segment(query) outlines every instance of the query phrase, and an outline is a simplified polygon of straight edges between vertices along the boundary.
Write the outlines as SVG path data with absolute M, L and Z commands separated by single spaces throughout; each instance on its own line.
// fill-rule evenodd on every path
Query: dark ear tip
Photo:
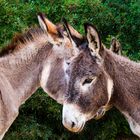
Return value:
M 61 20 L 63 23 L 67 23 L 67 20 L 63 17 L 62 16 Z
M 86 33 L 87 33 L 87 29 L 90 24 L 88 23 L 84 23 L 84 28 Z
M 89 23 L 84 23 L 84 26 L 87 27 L 91 27 L 95 28 L 95 26 L 93 24 Z
M 65 19 L 63 16 L 61 20 L 64 26 L 68 27 L 68 23 L 66 19 Z
M 39 12 L 38 11 L 37 16 L 39 16 L 43 19 L 45 16 L 45 14 L 41 12 Z
M 42 16 L 44 14 L 42 12 L 38 12 L 37 14 L 38 16 Z
M 67 21 L 63 16 L 61 20 L 64 28 L 64 29 L 70 33 L 68 23 Z
M 93 24 L 89 23 L 84 23 L 84 27 L 87 34 L 87 30 L 90 26 L 91 27 L 97 31 L 97 29 Z
M 84 23 L 85 28 L 86 27 L 91 26 L 93 25 L 89 23 Z
M 85 33 L 87 33 L 87 30 L 90 26 L 92 28 L 97 32 L 98 32 L 97 28 L 95 28 L 97 27 L 90 23 L 84 23 Z

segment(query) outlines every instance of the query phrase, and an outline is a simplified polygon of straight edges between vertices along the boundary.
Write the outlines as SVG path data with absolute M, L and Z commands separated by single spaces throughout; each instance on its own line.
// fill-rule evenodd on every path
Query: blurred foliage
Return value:
M 120 41 L 122 45 L 123 50 L 123 54 L 136 61 L 140 60 L 140 0 L 9 0 L 0 0 L 0 46 L 3 47 L 10 41 L 13 35 L 17 32 L 21 32 L 28 28 L 37 24 L 38 26 L 37 16 L 36 16 L 38 12 L 42 12 L 46 13 L 47 17 L 55 23 L 60 22 L 62 17 L 65 17 L 70 23 L 73 26 L 79 31 L 84 34 L 83 23 L 88 22 L 95 24 L 99 30 L 101 34 L 104 43 L 109 47 L 110 40 L 112 36 L 117 37 Z M 122 115 L 115 109 L 113 109 L 107 113 L 101 120 L 97 121 L 93 120 L 87 123 L 85 130 L 79 134 L 74 134 L 68 131 L 62 126 L 61 119 L 61 114 L 62 106 L 58 104 L 54 101 L 45 93 L 40 89 L 24 104 L 20 107 L 20 113 L 18 117 L 6 135 L 4 140 L 94 140 L 113 140 L 128 139 L 128 138 L 136 140 L 129 128 L 128 124 Z

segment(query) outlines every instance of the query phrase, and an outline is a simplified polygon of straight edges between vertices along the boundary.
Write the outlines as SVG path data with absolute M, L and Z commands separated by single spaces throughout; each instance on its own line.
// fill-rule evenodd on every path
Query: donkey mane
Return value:
M 23 33 L 16 33 L 12 40 L 10 44 L 9 44 L 5 47 L 2 49 L 1 49 L 0 53 L 0 57 L 7 55 L 10 53 L 11 53 L 18 49 L 21 45 L 21 43 L 23 47 L 25 45 L 23 44 L 29 43 L 27 42 L 33 41 L 39 36 L 45 34 L 45 33 L 41 28 L 37 27 L 32 27 L 30 28 Z

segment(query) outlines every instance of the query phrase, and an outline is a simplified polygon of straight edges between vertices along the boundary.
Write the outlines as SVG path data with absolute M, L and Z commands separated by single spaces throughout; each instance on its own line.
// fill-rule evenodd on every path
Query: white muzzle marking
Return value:
M 69 130 L 73 132 L 78 132 L 82 130 L 85 124 L 86 119 L 83 114 L 79 113 L 81 112 L 79 111 L 77 106 L 72 104 L 64 104 L 63 107 L 63 122 L 62 122 L 65 127 Z

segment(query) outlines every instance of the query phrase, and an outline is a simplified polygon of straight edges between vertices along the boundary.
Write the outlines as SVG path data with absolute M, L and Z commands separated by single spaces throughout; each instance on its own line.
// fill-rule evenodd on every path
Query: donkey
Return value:
M 76 51 L 72 48 L 72 44 L 67 35 L 62 25 L 55 25 L 45 17 L 45 15 L 40 13 L 38 16 L 39 23 L 41 28 L 35 27 L 37 28 L 32 28 L 23 34 L 16 36 L 9 45 L 0 52 L 0 140 L 3 138 L 6 132 L 9 128 L 18 115 L 19 107 L 23 103 L 35 92 L 37 88 L 42 87 L 45 92 L 47 92 L 50 97 L 54 99 L 59 103 L 63 103 L 63 93 L 65 92 L 67 80 L 67 75 L 65 75 L 65 71 L 68 65 L 69 65 L 70 59 L 74 56 Z M 69 25 L 70 31 L 78 38 L 83 38 L 80 34 Z
M 69 78 L 68 86 L 65 95 L 63 107 L 63 125 L 71 131 L 75 132 L 79 132 L 84 128 L 85 122 L 93 118 L 98 119 L 104 115 L 107 110 L 114 106 L 124 115 L 128 122 L 133 133 L 139 137 L 140 137 L 140 85 L 139 87 L 140 79 L 140 64 L 132 61 L 122 56 L 116 54 L 109 50 L 105 48 L 101 41 L 101 38 L 97 30 L 93 25 L 89 24 L 85 24 L 85 29 L 87 36 L 87 42 L 80 46 L 77 53 L 78 55 L 73 59 L 66 72 Z

